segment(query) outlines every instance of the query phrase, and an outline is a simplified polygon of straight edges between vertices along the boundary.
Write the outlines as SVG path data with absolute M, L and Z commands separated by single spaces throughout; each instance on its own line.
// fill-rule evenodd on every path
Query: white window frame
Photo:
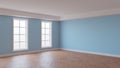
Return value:
M 52 42 L 52 21 L 45 21 L 41 21 L 41 48 L 52 48 L 53 47 Z M 48 45 L 43 46 L 42 43 L 43 43 L 42 36 L 42 35 L 46 35 L 47 34 L 42 34 L 42 29 L 43 31 L 42 24 L 43 22 L 46 23 L 50 23 L 50 28 L 48 28 L 50 30 L 50 37 L 49 35 L 50 39 L 49 38 L 50 45 L 46 46 Z M 48 29 L 46 28 L 44 28 L 44 29 Z M 47 41 L 46 39 L 45 41 Z
M 13 51 L 23 51 L 23 50 L 28 50 L 28 19 L 23 19 L 23 18 L 13 18 Z M 25 39 L 27 40 L 25 41 L 26 48 L 25 49 L 22 49 L 22 48 L 21 49 L 19 48 L 19 49 L 14 49 L 14 47 L 15 45 L 14 45 L 14 36 L 15 36 L 15 34 L 14 34 L 14 20 L 19 20 L 20 21 L 20 20 L 25 20 L 26 21 L 26 27 L 24 27 L 26 31 L 26 34 L 25 33 L 26 36 Z M 20 47 L 20 36 L 21 34 L 20 33 L 18 34 L 19 35 L 19 41 L 18 41 L 19 42 L 19 47 Z M 19 28 L 19 31 L 21 27 L 20 26 L 18 28 Z M 20 25 L 20 24 L 19 24 Z M 17 35 L 17 34 L 16 35 Z

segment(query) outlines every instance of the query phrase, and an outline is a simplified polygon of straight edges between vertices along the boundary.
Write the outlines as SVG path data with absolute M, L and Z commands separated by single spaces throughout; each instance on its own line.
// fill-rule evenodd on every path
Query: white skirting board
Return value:
M 50 51 L 59 50 L 59 48 L 56 48 L 52 49 L 47 49 L 43 50 L 31 51 L 19 52 L 15 53 L 7 54 L 0 55 L 0 57 L 5 57 L 10 56 L 21 55 L 25 54 L 38 53 L 44 51 Z
M 115 55 L 103 53 L 94 52 L 86 51 L 76 50 L 68 49 L 64 49 L 62 48 L 61 50 L 71 51 L 76 52 L 85 53 L 98 55 L 107 56 L 120 58 L 120 55 Z

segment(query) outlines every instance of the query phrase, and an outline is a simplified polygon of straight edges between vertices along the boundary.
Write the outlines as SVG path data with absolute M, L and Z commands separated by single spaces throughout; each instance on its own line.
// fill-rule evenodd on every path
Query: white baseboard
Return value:
M 64 50 L 77 52 L 85 53 L 98 55 L 104 56 L 115 57 L 120 58 L 120 55 L 115 55 L 103 53 L 94 52 L 86 51 L 77 50 L 69 49 L 63 49 L 63 48 L 60 50 Z
M 7 54 L 0 55 L 0 57 L 4 57 L 13 56 L 26 54 L 37 53 L 44 51 L 50 51 L 59 50 L 59 48 L 55 48 L 53 49 L 47 49 L 43 50 L 31 51 L 19 52 L 15 53 Z

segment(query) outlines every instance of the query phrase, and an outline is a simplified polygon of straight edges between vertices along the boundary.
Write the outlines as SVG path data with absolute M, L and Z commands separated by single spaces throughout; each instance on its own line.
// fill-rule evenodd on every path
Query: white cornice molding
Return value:
M 34 18 L 40 19 L 53 20 L 60 20 L 60 17 L 58 16 L 49 15 L 45 14 L 40 14 L 28 12 L 20 11 L 8 9 L 0 8 L 0 15 L 4 15 L 15 16 L 23 17 Z
M 96 11 L 84 13 L 74 14 L 73 12 L 73 15 L 69 15 L 68 17 L 62 17 L 61 19 L 62 21 L 67 20 L 81 19 L 86 18 L 96 17 L 100 16 L 104 16 L 113 15 L 120 14 L 120 8 L 116 9 L 112 9 L 106 10 Z
M 31 13 L 31 12 L 20 11 L 8 9 L 0 8 L 0 15 L 16 16 L 22 17 L 35 18 L 40 19 L 53 20 L 58 20 L 56 21 L 61 20 L 61 21 L 68 20 L 81 19 L 86 18 L 90 18 L 94 17 L 103 16 L 113 15 L 120 14 L 120 8 L 116 9 L 112 9 L 106 10 L 96 11 L 84 13 L 74 14 L 76 13 L 71 14 L 68 16 L 63 17 L 50 15 L 44 14 Z

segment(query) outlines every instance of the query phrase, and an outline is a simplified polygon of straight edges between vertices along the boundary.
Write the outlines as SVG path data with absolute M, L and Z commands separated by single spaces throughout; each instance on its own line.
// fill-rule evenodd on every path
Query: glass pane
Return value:
M 14 50 L 18 50 L 19 48 L 19 43 L 14 43 Z
M 14 34 L 19 34 L 19 28 L 14 28 Z
M 25 42 L 20 42 L 20 46 L 23 46 L 21 45 L 26 46 Z
M 46 28 L 50 28 L 50 23 L 46 23 Z
M 50 36 L 48 35 L 46 35 L 46 40 L 50 40 Z
M 46 47 L 45 41 L 42 41 L 42 47 Z
M 14 35 L 14 41 L 19 41 L 19 35 Z
M 26 33 L 25 28 L 20 28 L 20 34 L 25 34 Z
M 25 35 L 20 35 L 20 41 L 26 41 L 26 39 Z
M 49 47 L 51 46 L 50 41 L 46 41 L 46 46 Z
M 20 44 L 20 48 L 23 49 L 27 49 L 25 42 L 21 42 Z
M 19 27 L 19 20 L 15 19 L 14 20 L 14 27 Z
M 42 34 L 45 34 L 45 29 L 42 29 Z
M 26 27 L 26 20 L 20 20 L 20 27 Z
M 45 36 L 47 35 L 42 35 L 42 40 L 46 40 Z
M 45 27 L 46 24 L 44 22 L 41 24 L 42 28 L 46 28 Z
M 50 35 L 50 29 L 46 29 L 46 34 L 49 35 Z
M 23 49 L 27 49 L 26 46 L 21 45 L 20 48 Z

